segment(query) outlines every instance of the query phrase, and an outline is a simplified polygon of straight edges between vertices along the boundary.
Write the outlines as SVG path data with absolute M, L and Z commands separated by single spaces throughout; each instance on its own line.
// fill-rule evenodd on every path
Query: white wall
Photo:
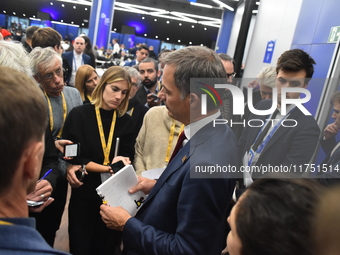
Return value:
M 238 36 L 241 24 L 242 18 L 244 11 L 244 1 L 236 10 L 232 26 L 228 47 L 226 54 L 227 54 L 233 57 L 234 55 L 235 50 Z
M 245 78 L 255 78 L 260 71 L 265 67 L 269 65 L 275 65 L 279 56 L 285 51 L 290 49 L 300 11 L 303 0 L 282 0 L 278 1 L 270 0 L 261 0 L 257 16 L 253 34 L 251 40 L 245 63 L 245 68 L 243 76 Z M 275 47 L 271 64 L 263 63 L 267 43 L 272 40 L 276 41 Z M 246 82 L 250 81 L 246 79 Z

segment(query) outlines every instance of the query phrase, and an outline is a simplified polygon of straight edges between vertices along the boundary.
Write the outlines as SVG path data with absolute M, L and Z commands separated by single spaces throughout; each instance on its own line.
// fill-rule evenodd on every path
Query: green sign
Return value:
M 337 42 L 339 37 L 340 37 L 340 26 L 336 26 L 338 27 L 332 27 L 330 31 L 330 34 L 328 39 L 328 43 L 335 43 Z

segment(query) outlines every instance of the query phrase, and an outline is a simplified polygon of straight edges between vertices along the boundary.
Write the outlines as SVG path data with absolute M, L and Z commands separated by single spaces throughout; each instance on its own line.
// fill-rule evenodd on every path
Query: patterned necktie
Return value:
M 184 131 L 182 131 L 178 138 L 178 140 L 173 152 L 169 161 L 170 164 L 171 161 L 176 155 L 183 146 L 183 142 L 186 138 L 185 133 L 184 135 Z

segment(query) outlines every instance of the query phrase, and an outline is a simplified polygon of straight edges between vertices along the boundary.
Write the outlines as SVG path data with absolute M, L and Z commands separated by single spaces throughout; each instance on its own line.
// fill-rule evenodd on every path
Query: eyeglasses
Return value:
M 234 72 L 230 74 L 228 73 L 227 72 L 227 77 L 230 78 L 234 78 L 235 77 L 237 73 L 235 72 Z
M 56 74 L 58 77 L 62 77 L 63 75 L 63 70 L 60 68 L 58 68 L 58 69 L 52 72 L 45 74 L 42 78 L 43 80 L 47 82 L 51 81 L 54 77 Z
M 137 84 L 137 83 L 132 82 L 131 85 L 134 86 L 139 87 L 140 83 Z

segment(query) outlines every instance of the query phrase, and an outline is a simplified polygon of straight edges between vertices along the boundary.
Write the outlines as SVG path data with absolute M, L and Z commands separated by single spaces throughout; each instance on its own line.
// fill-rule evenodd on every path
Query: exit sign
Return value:
M 330 43 L 335 43 L 337 42 L 339 37 L 340 37 L 340 26 L 336 26 L 338 27 L 333 27 L 331 28 L 329 37 L 327 42 Z

